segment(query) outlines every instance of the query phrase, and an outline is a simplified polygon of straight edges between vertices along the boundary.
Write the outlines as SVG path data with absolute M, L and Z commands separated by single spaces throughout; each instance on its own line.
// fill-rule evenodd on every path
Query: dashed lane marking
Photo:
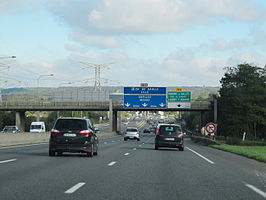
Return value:
M 195 151 L 187 147 L 186 148 L 195 154 L 202 158 L 206 161 L 210 163 L 211 164 L 215 164 L 215 163 L 202 155 Z
M 112 166 L 117 163 L 114 161 L 112 162 L 111 161 L 108 165 L 108 166 Z
M 8 160 L 0 161 L 0 164 L 11 162 L 13 162 L 17 160 L 18 159 L 10 159 Z
M 84 185 L 86 184 L 83 182 L 81 182 L 77 184 L 72 187 L 66 191 L 64 192 L 67 194 L 71 194 L 78 190 L 80 188 Z
M 245 183 L 246 187 L 250 188 L 252 190 L 258 194 L 266 199 L 266 193 L 252 185 Z

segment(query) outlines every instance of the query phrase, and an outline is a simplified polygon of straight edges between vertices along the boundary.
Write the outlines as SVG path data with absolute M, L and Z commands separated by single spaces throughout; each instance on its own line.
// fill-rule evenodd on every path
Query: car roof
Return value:
M 58 120 L 63 119 L 69 119 L 82 120 L 90 120 L 88 118 L 74 117 L 59 117 Z
M 139 129 L 136 127 L 128 127 L 125 129 Z
M 174 124 L 166 123 L 161 123 L 157 125 L 159 126 L 157 127 L 164 126 L 175 126 L 182 127 L 178 124 Z

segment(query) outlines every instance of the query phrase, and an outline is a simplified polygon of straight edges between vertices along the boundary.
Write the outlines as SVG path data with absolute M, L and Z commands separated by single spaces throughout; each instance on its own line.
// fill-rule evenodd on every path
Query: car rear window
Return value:
M 138 130 L 133 128 L 129 129 L 127 129 L 127 132 L 138 132 Z
M 31 129 L 41 129 L 41 125 L 31 125 Z
M 83 130 L 87 129 L 86 122 L 85 120 L 71 119 L 59 119 L 55 125 L 55 127 L 54 128 L 58 130 L 69 130 L 74 131 L 79 130 Z
M 162 127 L 161 125 L 159 129 L 160 135 L 170 135 L 175 136 L 173 135 L 178 135 L 181 130 L 182 129 L 178 126 L 167 126 L 163 125 Z

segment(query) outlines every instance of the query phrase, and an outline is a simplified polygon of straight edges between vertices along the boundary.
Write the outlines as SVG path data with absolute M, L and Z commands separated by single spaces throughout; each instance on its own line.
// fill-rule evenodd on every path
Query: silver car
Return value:
M 124 141 L 126 141 L 128 139 L 133 139 L 139 141 L 140 139 L 139 132 L 137 128 L 135 127 L 128 127 L 125 132 L 124 137 Z

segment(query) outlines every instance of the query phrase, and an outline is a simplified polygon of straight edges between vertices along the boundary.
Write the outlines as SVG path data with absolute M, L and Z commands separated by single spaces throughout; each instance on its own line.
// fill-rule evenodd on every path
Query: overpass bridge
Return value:
M 119 99 L 113 99 L 102 101 L 44 101 L 40 101 L 32 100 L 28 99 L 27 101 L 21 101 L 17 98 L 12 100 L 0 102 L 0 111 L 16 111 L 16 124 L 23 132 L 25 129 L 25 112 L 28 111 L 89 111 L 109 111 L 109 118 L 112 131 L 119 131 L 118 128 L 119 128 L 118 124 L 120 117 L 118 114 L 119 111 L 197 111 L 202 113 L 206 111 L 210 111 L 214 109 L 211 108 L 211 101 L 200 101 L 192 100 L 191 104 L 191 108 L 130 108 L 123 108 L 123 100 Z

